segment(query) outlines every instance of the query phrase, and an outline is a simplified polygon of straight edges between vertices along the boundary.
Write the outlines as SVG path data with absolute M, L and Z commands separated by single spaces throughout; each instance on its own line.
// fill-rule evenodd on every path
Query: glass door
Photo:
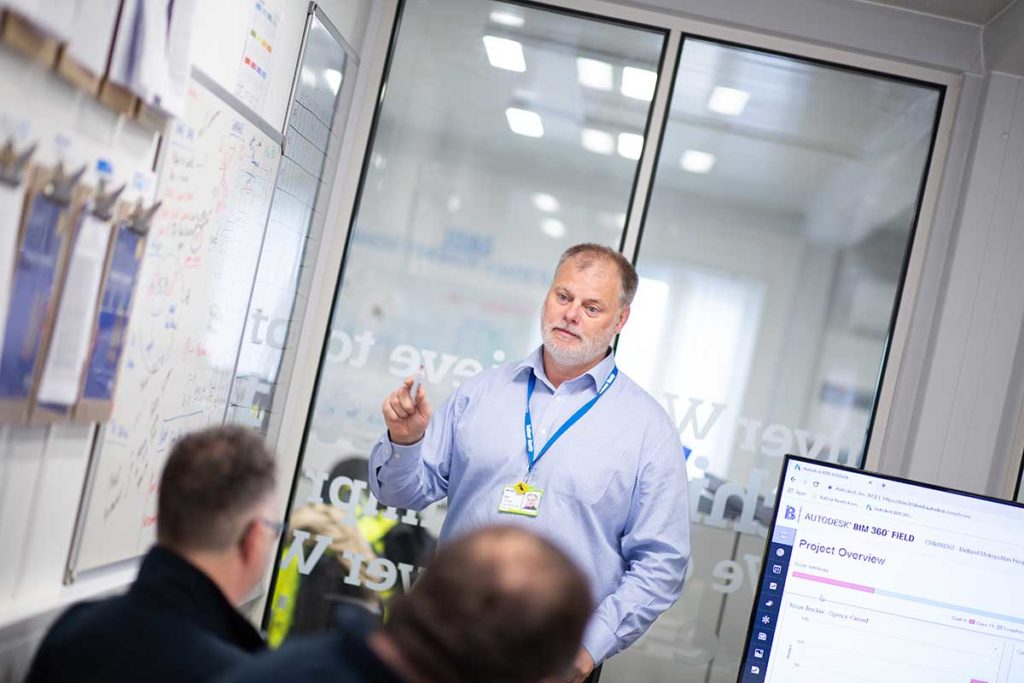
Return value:
M 677 424 L 682 444 L 691 450 L 689 464 L 693 560 L 683 597 L 634 647 L 608 663 L 605 681 L 735 680 L 782 460 L 789 453 L 857 466 L 862 464 L 927 170 L 942 94 L 935 87 L 695 38 L 685 38 L 636 259 L 641 282 L 631 318 L 616 347 L 620 367 L 660 400 Z

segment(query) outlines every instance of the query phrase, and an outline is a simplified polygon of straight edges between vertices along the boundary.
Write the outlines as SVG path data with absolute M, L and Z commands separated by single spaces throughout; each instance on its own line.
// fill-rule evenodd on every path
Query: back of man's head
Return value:
M 267 502 L 275 486 L 275 464 L 271 453 L 260 436 L 246 428 L 238 426 L 220 426 L 185 435 L 174 444 L 161 478 L 158 497 L 157 538 L 161 545 L 183 552 L 215 552 L 229 549 L 238 542 L 259 506 Z
M 593 608 L 586 579 L 565 554 L 545 540 L 516 527 L 500 526 L 480 530 L 444 546 L 406 596 L 397 598 L 390 609 L 391 616 L 384 630 L 408 666 L 426 680 L 448 683 L 487 681 L 494 683 L 533 683 L 565 673 L 578 650 L 584 629 Z

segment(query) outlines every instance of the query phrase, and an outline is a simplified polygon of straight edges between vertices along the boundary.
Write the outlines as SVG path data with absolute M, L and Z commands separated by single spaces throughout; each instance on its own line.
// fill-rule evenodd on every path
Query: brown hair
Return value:
M 534 683 L 546 677 L 564 674 L 574 659 L 593 607 L 586 579 L 564 553 L 544 539 L 517 527 L 501 526 L 482 529 L 444 546 L 407 595 L 394 599 L 384 629 L 410 667 L 423 674 L 426 679 L 446 683 Z
M 581 269 L 585 269 L 591 266 L 595 260 L 602 260 L 611 261 L 617 268 L 620 278 L 620 303 L 623 308 L 631 304 L 637 290 L 639 281 L 638 275 L 633 265 L 619 252 L 606 246 L 594 243 L 581 243 L 571 247 L 564 252 L 559 259 L 556 270 L 562 266 L 568 259 L 578 258 L 577 266 Z
M 220 426 L 184 435 L 175 443 L 162 473 L 158 496 L 157 539 L 162 545 L 185 550 L 225 550 L 239 539 L 247 522 L 246 515 L 273 491 L 276 477 L 274 459 L 263 439 L 254 432 L 241 426 Z

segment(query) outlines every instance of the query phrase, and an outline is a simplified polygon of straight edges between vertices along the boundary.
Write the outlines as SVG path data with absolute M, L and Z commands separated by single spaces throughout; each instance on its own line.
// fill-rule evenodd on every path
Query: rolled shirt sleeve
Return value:
M 448 494 L 448 480 L 454 429 L 464 401 L 457 390 L 445 402 L 439 411 L 433 415 L 423 438 L 417 443 L 406 446 L 391 443 L 387 431 L 380 437 L 372 449 L 369 461 L 369 483 L 371 491 L 378 500 L 386 505 L 420 511 Z

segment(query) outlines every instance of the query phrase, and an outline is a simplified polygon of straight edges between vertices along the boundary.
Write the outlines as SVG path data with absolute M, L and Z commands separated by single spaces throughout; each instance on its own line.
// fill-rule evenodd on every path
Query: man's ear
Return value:
M 245 527 L 243 532 L 238 541 L 239 550 L 244 560 L 249 560 L 256 553 L 258 540 L 257 535 L 260 531 L 260 524 L 258 520 L 254 519 L 248 522 Z
M 618 334 L 623 328 L 629 316 L 631 308 L 630 306 L 627 306 L 621 311 L 619 320 L 615 328 L 615 333 Z

